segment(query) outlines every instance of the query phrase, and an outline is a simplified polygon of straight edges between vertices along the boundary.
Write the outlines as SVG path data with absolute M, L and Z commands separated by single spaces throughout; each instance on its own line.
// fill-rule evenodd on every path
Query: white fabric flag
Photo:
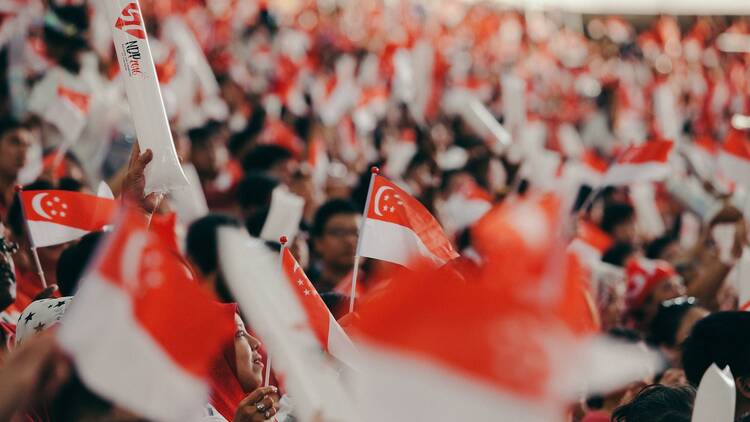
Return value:
M 153 160 L 146 168 L 146 194 L 154 192 L 166 192 L 172 189 L 182 187 L 188 184 L 179 162 L 174 145 L 162 97 L 156 72 L 140 10 L 138 0 L 105 0 L 107 14 L 111 27 L 115 50 L 120 64 L 131 113 L 135 126 L 141 151 L 151 149 L 154 156 Z
M 248 320 L 273 357 L 276 371 L 283 376 L 290 395 L 294 397 L 295 415 L 301 421 L 325 420 L 331 422 L 355 422 L 359 420 L 352 406 L 352 399 L 341 384 L 331 364 L 320 351 L 320 346 L 308 321 L 308 317 L 281 271 L 278 256 L 267 248 L 263 243 L 249 237 L 243 229 L 221 228 L 218 233 L 221 268 L 230 289 Z

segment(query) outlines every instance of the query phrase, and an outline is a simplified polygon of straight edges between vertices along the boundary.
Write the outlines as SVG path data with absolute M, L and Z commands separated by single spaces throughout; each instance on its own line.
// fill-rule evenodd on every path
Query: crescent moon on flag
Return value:
M 43 199 L 49 194 L 47 193 L 42 193 L 35 195 L 32 199 L 32 209 L 39 215 L 44 218 L 48 220 L 52 220 L 52 217 L 48 213 L 44 211 L 41 204 Z
M 393 190 L 393 188 L 389 186 L 384 186 L 380 188 L 377 190 L 374 200 L 374 211 L 377 216 L 382 216 L 379 205 L 380 205 L 380 199 L 383 193 L 389 190 Z
M 122 281 L 129 290 L 134 290 L 138 287 L 139 281 L 139 275 L 143 252 L 147 243 L 148 237 L 147 233 L 143 231 L 138 231 L 130 236 L 123 249 L 121 264 L 121 273 Z

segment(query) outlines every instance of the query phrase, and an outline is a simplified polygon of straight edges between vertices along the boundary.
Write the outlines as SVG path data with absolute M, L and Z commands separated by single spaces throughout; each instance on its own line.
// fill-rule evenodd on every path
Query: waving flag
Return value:
M 725 140 L 719 153 L 718 164 L 722 175 L 735 182 L 746 186 L 750 186 L 750 142 L 742 131 L 732 130 Z
M 89 111 L 90 95 L 79 92 L 59 84 L 57 91 L 57 95 L 49 104 L 45 109 L 42 118 L 57 127 L 68 143 L 73 143 L 78 140 L 85 127 Z
M 356 353 L 353 345 L 347 335 L 338 323 L 327 307 L 310 281 L 288 248 L 284 248 L 282 259 L 282 268 L 290 284 L 306 313 L 311 326 L 323 349 L 341 361 L 353 367 L 352 354 Z
M 141 151 L 152 150 L 153 159 L 146 169 L 146 182 L 145 193 L 164 192 L 177 188 L 185 187 L 188 183 L 180 165 L 174 145 L 160 89 L 157 75 L 138 1 L 134 0 L 105 0 L 104 3 L 111 28 L 115 49 L 119 62 Z
M 72 358 L 82 380 L 91 390 L 121 406 L 151 420 L 160 421 L 194 420 L 208 400 L 209 387 L 206 381 L 210 367 L 222 347 L 232 341 L 235 326 L 233 309 L 224 307 L 207 296 L 189 276 L 188 269 L 162 242 L 157 235 L 149 232 L 145 218 L 136 211 L 128 211 L 120 225 L 107 241 L 97 261 L 86 275 L 73 304 L 65 316 L 59 335 L 60 344 Z M 200 341 L 195 341 L 195 333 L 200 333 Z
M 673 142 L 669 141 L 651 141 L 638 146 L 630 146 L 619 156 L 615 164 L 612 165 L 605 175 L 603 185 L 623 185 L 641 182 L 659 181 L 668 176 L 671 170 L 668 162 L 669 156 L 673 147 Z
M 104 198 L 77 192 L 54 190 L 42 190 L 40 191 L 20 191 L 20 197 L 30 236 L 35 247 L 46 247 L 78 239 L 90 232 L 102 230 L 104 226 L 110 223 L 117 209 L 117 202 L 113 199 Z
M 319 343 L 306 311 L 282 273 L 277 255 L 269 250 L 263 242 L 250 238 L 244 230 L 233 228 L 221 228 L 218 233 L 220 265 L 230 290 L 237 299 L 248 322 L 263 341 L 273 360 L 275 372 L 283 377 L 285 387 L 294 398 L 294 414 L 301 421 L 319 420 L 342 422 L 359 422 L 352 405 L 352 401 L 330 362 L 320 351 Z
M 437 265 L 443 265 L 458 256 L 439 224 L 421 203 L 384 177 L 374 174 L 370 190 L 371 200 L 368 201 L 363 226 L 360 235 L 357 256 L 374 258 L 407 266 L 418 256 L 431 261 Z

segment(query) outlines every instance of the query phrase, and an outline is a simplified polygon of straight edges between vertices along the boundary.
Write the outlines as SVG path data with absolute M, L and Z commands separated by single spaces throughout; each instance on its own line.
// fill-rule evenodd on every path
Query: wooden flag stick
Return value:
M 359 251 L 361 243 L 361 235 L 363 232 L 365 222 L 370 204 L 371 194 L 375 178 L 380 172 L 380 168 L 373 166 L 371 169 L 371 178 L 366 199 L 362 220 L 360 226 L 359 235 L 357 243 L 357 248 L 355 253 L 351 287 L 349 313 L 354 312 L 354 306 L 356 298 L 356 290 L 357 278 L 359 270 Z

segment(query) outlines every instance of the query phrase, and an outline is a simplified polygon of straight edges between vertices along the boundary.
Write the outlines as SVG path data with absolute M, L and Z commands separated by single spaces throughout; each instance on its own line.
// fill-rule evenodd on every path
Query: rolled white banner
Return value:
M 141 15 L 138 0 L 104 0 L 108 21 L 111 26 L 113 41 L 120 66 L 141 152 L 151 148 L 154 160 L 146 167 L 145 174 L 146 180 L 145 193 L 164 192 L 187 186 L 188 182 L 179 163 L 172 137 L 146 32 Z

